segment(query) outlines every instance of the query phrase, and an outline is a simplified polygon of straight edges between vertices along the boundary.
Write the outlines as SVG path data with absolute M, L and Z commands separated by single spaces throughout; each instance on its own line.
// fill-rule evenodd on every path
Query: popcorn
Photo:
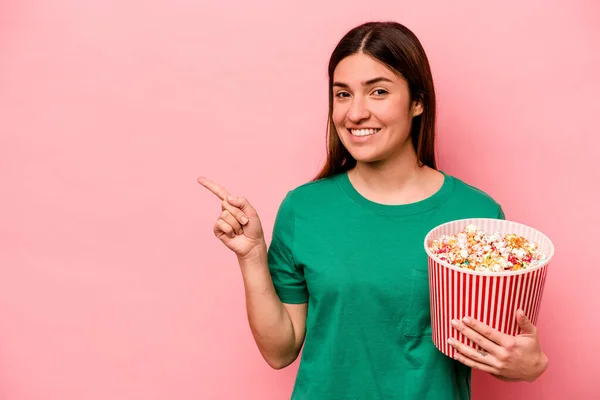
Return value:
M 491 271 L 495 272 L 512 271 L 530 268 L 538 265 L 545 260 L 545 255 L 540 252 L 538 244 L 512 233 L 503 235 L 498 232 L 488 233 L 478 229 L 476 225 L 470 224 L 465 227 L 463 231 L 455 235 L 442 235 L 438 240 L 433 240 L 429 248 L 440 260 L 447 262 L 457 267 L 466 268 L 477 271 Z

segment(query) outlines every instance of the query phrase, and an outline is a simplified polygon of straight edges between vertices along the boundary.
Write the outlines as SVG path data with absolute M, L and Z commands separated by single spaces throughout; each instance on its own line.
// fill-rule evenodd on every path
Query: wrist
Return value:
M 244 255 L 242 256 L 238 256 L 238 260 L 241 265 L 246 264 L 263 263 L 267 263 L 267 247 L 265 242 L 261 241 Z

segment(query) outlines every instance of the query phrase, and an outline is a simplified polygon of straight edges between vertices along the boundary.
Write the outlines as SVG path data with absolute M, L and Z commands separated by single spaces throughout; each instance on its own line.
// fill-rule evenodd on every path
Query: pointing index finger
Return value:
M 228 196 L 228 194 L 226 190 L 217 184 L 202 176 L 198 178 L 198 182 L 222 200 L 225 200 Z

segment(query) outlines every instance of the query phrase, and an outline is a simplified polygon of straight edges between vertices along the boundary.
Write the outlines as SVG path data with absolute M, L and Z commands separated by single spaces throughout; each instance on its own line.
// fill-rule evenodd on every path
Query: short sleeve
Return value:
M 499 207 L 498 216 L 497 218 L 503 220 L 505 219 L 505 215 L 503 210 L 501 206 L 499 204 L 498 209 Z
M 270 272 L 275 289 L 280 299 L 283 303 L 294 304 L 300 304 L 308 301 L 308 292 L 304 276 L 303 269 L 295 263 L 293 249 L 295 229 L 295 220 L 290 191 L 281 204 L 276 217 L 271 243 L 268 252 L 268 263 Z

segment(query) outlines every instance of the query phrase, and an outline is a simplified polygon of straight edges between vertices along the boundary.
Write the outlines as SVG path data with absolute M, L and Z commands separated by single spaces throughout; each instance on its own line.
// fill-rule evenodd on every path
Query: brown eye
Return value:
M 377 97 L 382 97 L 384 96 L 389 93 L 386 90 L 382 89 L 377 89 L 372 93 Z

